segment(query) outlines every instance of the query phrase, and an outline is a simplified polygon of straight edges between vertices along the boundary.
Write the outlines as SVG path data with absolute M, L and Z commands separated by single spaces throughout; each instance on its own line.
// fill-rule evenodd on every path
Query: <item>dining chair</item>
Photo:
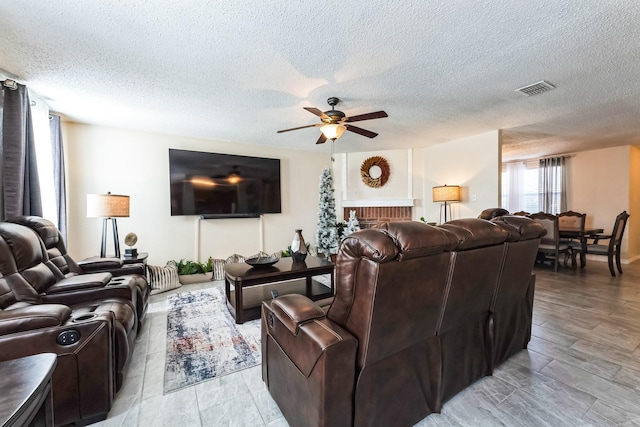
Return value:
M 572 265 L 575 265 L 576 261 L 576 255 L 580 253 L 581 259 L 581 266 L 584 267 L 585 263 L 583 259 L 586 248 L 586 240 L 584 235 L 586 219 L 586 214 L 569 210 L 558 214 L 558 223 L 559 227 L 560 243 L 564 243 L 568 244 L 571 250 L 572 261 Z
M 529 216 L 530 214 L 529 212 L 523 211 L 519 211 L 515 212 L 511 215 L 520 216 Z
M 614 256 L 618 271 L 622 275 L 621 260 L 620 262 L 621 250 L 621 244 L 627 221 L 630 215 L 625 210 L 616 217 L 612 232 L 610 235 L 600 234 L 587 236 L 588 239 L 593 239 L 593 243 L 586 243 L 586 253 L 589 254 L 607 256 L 609 269 L 612 276 L 616 276 L 613 264 Z M 609 243 L 604 245 L 599 243 L 602 240 L 609 240 Z
M 559 234 L 558 217 L 555 215 L 542 212 L 532 214 L 528 217 L 539 223 L 545 228 L 547 233 L 541 240 L 538 250 L 539 254 L 545 256 L 540 260 L 543 262 L 552 259 L 554 263 L 554 272 L 557 272 L 558 268 L 558 264 L 560 253 L 564 254 L 564 263 L 566 267 L 567 258 L 570 254 L 571 250 L 568 244 L 560 242 Z M 575 268 L 575 262 L 573 262 L 571 267 Z

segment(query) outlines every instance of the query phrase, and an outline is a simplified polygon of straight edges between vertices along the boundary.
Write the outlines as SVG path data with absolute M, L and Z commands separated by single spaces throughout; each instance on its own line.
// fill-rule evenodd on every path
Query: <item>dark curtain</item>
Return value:
M 66 197 L 65 172 L 63 142 L 60 121 L 60 116 L 51 114 L 50 117 L 50 131 L 52 147 L 54 182 L 54 186 L 56 205 L 58 227 L 66 244 L 67 230 Z
M 10 89 L 2 83 L 2 136 L 0 149 L 2 153 L 0 171 L 2 175 L 2 196 L 3 208 L 0 214 L 2 220 L 18 216 L 27 215 L 42 216 L 41 196 L 38 177 L 29 97 L 25 86 L 18 84 L 16 89 Z
M 540 159 L 539 164 L 539 207 L 542 212 L 554 214 L 558 214 L 567 210 L 567 201 L 566 178 L 567 174 L 566 161 L 566 157 L 555 157 L 551 158 Z

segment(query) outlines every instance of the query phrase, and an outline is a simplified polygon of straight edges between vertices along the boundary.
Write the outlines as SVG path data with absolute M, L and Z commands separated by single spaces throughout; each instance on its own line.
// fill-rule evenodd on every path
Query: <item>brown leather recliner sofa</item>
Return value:
M 136 294 L 136 309 L 139 326 L 141 325 L 147 310 L 150 288 L 146 279 L 146 267 L 141 263 L 124 264 L 122 259 L 110 257 L 106 258 L 95 257 L 89 258 L 76 262 L 68 253 L 62 235 L 52 222 L 44 218 L 35 216 L 23 216 L 9 219 L 8 222 L 19 224 L 30 228 L 38 234 L 46 249 L 50 260 L 66 278 L 93 273 L 102 273 L 106 277 L 105 273 L 110 273 L 113 278 L 110 283 L 135 284 Z
M 526 346 L 530 338 L 534 280 L 532 272 L 538 244 L 545 230 L 528 218 L 505 216 L 492 222 L 476 219 L 454 220 L 437 228 L 411 221 L 379 224 L 377 228 L 352 233 L 341 245 L 336 264 L 336 295 L 327 312 L 302 295 L 286 295 L 263 303 L 262 322 L 263 380 L 289 423 L 298 426 L 393 426 L 412 425 L 431 413 L 440 411 L 443 403 L 476 380 L 492 373 L 495 366 Z
M 114 393 L 122 384 L 125 367 L 133 351 L 133 346 L 138 330 L 137 308 L 137 286 L 135 281 L 113 281 L 110 273 L 97 273 L 67 277 L 49 260 L 44 243 L 32 229 L 15 223 L 0 222 L 0 331 L 0 361 L 42 352 L 53 352 L 59 356 L 53 379 L 54 412 L 56 425 L 75 423 L 83 424 L 105 418 L 113 402 Z

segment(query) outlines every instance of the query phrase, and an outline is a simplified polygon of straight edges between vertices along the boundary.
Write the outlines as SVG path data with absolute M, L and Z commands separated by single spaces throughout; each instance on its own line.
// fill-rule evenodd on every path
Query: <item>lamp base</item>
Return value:
M 102 230 L 102 234 L 101 251 L 100 257 L 104 258 L 106 257 L 107 235 L 107 221 L 110 220 L 112 224 L 113 232 L 113 238 L 115 250 L 115 257 L 120 259 L 121 254 L 120 250 L 119 241 L 116 218 L 103 218 Z
M 133 258 L 137 257 L 138 253 L 136 248 L 128 248 L 130 249 L 125 249 L 125 251 L 124 256 L 128 258 Z
M 449 212 L 449 216 L 450 220 L 452 218 L 451 209 L 451 204 L 445 201 L 444 203 L 440 205 L 440 224 L 446 223 L 448 221 L 447 216 L 447 211 Z M 442 220 L 442 214 L 444 210 L 444 223 Z

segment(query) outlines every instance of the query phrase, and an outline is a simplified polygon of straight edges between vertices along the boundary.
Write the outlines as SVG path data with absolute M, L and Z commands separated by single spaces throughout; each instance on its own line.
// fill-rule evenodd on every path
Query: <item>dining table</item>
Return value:
M 581 228 L 573 227 L 563 227 L 558 229 L 560 239 L 575 239 L 579 240 L 581 244 L 580 259 L 580 267 L 583 268 L 586 266 L 586 259 L 587 239 L 591 236 L 599 234 L 604 232 L 603 228 L 585 228 L 583 231 Z

